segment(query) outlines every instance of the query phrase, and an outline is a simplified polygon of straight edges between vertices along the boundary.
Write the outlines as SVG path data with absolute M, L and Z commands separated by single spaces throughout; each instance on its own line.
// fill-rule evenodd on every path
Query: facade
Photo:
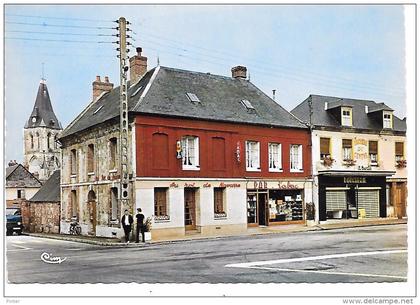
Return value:
M 60 223 L 60 171 L 57 169 L 43 185 L 33 197 L 22 202 L 22 220 L 25 231 L 29 232 L 46 233 L 59 233 L 60 231 L 59 227 Z
M 138 54 L 130 59 L 131 81 L 129 88 L 129 151 L 131 203 L 130 207 L 122 207 L 119 200 L 119 88 L 102 86 L 103 90 L 100 94 L 93 83 L 95 97 L 84 111 L 65 129 L 60 137 L 63 158 L 61 184 L 62 203 L 61 212 L 61 233 L 67 233 L 71 219 L 77 218 L 82 228 L 82 233 L 98 236 L 119 237 L 123 234 L 120 221 L 124 208 L 134 213 L 136 208 L 141 208 L 146 217 L 152 217 L 152 238 L 157 239 L 171 236 L 180 237 L 190 234 L 210 235 L 242 232 L 250 226 L 267 225 L 286 223 L 303 223 L 305 219 L 304 210 L 305 202 L 311 202 L 310 163 L 310 135 L 306 126 L 267 96 L 246 79 L 246 67 L 236 67 L 232 69 L 232 77 L 227 77 L 163 67 L 159 66 L 147 72 L 147 58 L 142 56 L 138 48 Z
M 405 217 L 407 177 L 405 149 L 406 145 L 406 122 L 393 115 L 393 110 L 382 103 L 377 103 L 373 101 L 349 99 L 325 96 L 311 95 L 291 112 L 311 126 L 311 137 L 314 183 L 314 200 L 316 208 L 316 218 L 321 221 L 336 219 L 388 217 Z
M 61 124 L 58 120 L 53 110 L 47 86 L 45 80 L 41 80 L 33 110 L 24 127 L 24 166 L 39 179 L 43 181 L 47 180 L 55 170 L 60 169 L 60 150 L 56 142 L 59 133 L 62 129 Z
M 6 168 L 6 184 L 5 188 L 6 206 L 9 207 L 20 207 L 22 202 L 30 198 L 39 190 L 41 186 L 41 182 L 24 167 L 20 164 L 10 164 L 10 166 Z

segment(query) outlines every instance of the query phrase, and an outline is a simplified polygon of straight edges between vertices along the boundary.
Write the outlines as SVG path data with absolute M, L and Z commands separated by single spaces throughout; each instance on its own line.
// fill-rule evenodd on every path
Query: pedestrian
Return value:
M 133 221 L 133 217 L 130 215 L 128 210 L 126 209 L 122 218 L 121 221 L 122 226 L 124 230 L 126 243 L 129 243 L 129 239 L 131 230 L 131 228 Z
M 145 217 L 142 212 L 141 208 L 138 208 L 137 211 L 136 217 L 137 221 L 136 228 L 136 243 L 139 243 L 139 235 L 140 231 L 142 235 L 142 241 L 144 244 L 145 240 L 145 232 L 144 219 Z

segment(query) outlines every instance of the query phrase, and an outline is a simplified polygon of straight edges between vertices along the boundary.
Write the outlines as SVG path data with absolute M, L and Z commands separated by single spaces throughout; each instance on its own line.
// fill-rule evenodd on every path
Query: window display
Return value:
M 256 223 L 257 221 L 257 195 L 254 193 L 248 193 L 247 198 L 247 213 L 248 223 Z
M 270 222 L 290 221 L 297 220 L 303 220 L 303 204 L 301 191 L 284 191 L 274 190 L 269 192 L 269 218 Z

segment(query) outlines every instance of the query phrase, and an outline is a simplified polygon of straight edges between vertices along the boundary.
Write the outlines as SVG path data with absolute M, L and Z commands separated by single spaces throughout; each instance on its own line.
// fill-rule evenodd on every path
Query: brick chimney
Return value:
M 137 54 L 134 56 L 130 58 L 130 79 L 131 83 L 133 83 L 139 80 L 147 71 L 147 57 L 145 57 L 141 55 L 142 49 L 141 47 L 137 47 L 136 50 Z
M 94 100 L 98 97 L 104 92 L 108 92 L 112 90 L 114 85 L 114 84 L 109 82 L 109 77 L 105 75 L 105 79 L 102 83 L 100 76 L 96 76 L 96 80 L 92 83 L 93 93 L 93 100 Z
M 236 66 L 231 69 L 232 75 L 233 78 L 237 78 L 246 79 L 247 73 L 247 68 L 244 66 Z

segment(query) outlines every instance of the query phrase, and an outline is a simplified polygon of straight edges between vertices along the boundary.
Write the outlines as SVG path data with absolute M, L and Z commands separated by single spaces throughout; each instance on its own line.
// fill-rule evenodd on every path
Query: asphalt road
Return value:
M 296 233 L 187 241 L 164 244 L 149 244 L 139 248 L 122 248 L 97 246 L 86 244 L 24 236 L 7 236 L 7 263 L 8 279 L 10 283 L 115 283 L 126 282 L 149 283 L 293 283 L 304 282 L 308 283 L 365 282 L 396 282 L 406 281 L 407 267 L 407 225 L 388 225 L 382 226 Z M 51 264 L 41 261 L 43 251 L 66 260 L 59 264 Z

